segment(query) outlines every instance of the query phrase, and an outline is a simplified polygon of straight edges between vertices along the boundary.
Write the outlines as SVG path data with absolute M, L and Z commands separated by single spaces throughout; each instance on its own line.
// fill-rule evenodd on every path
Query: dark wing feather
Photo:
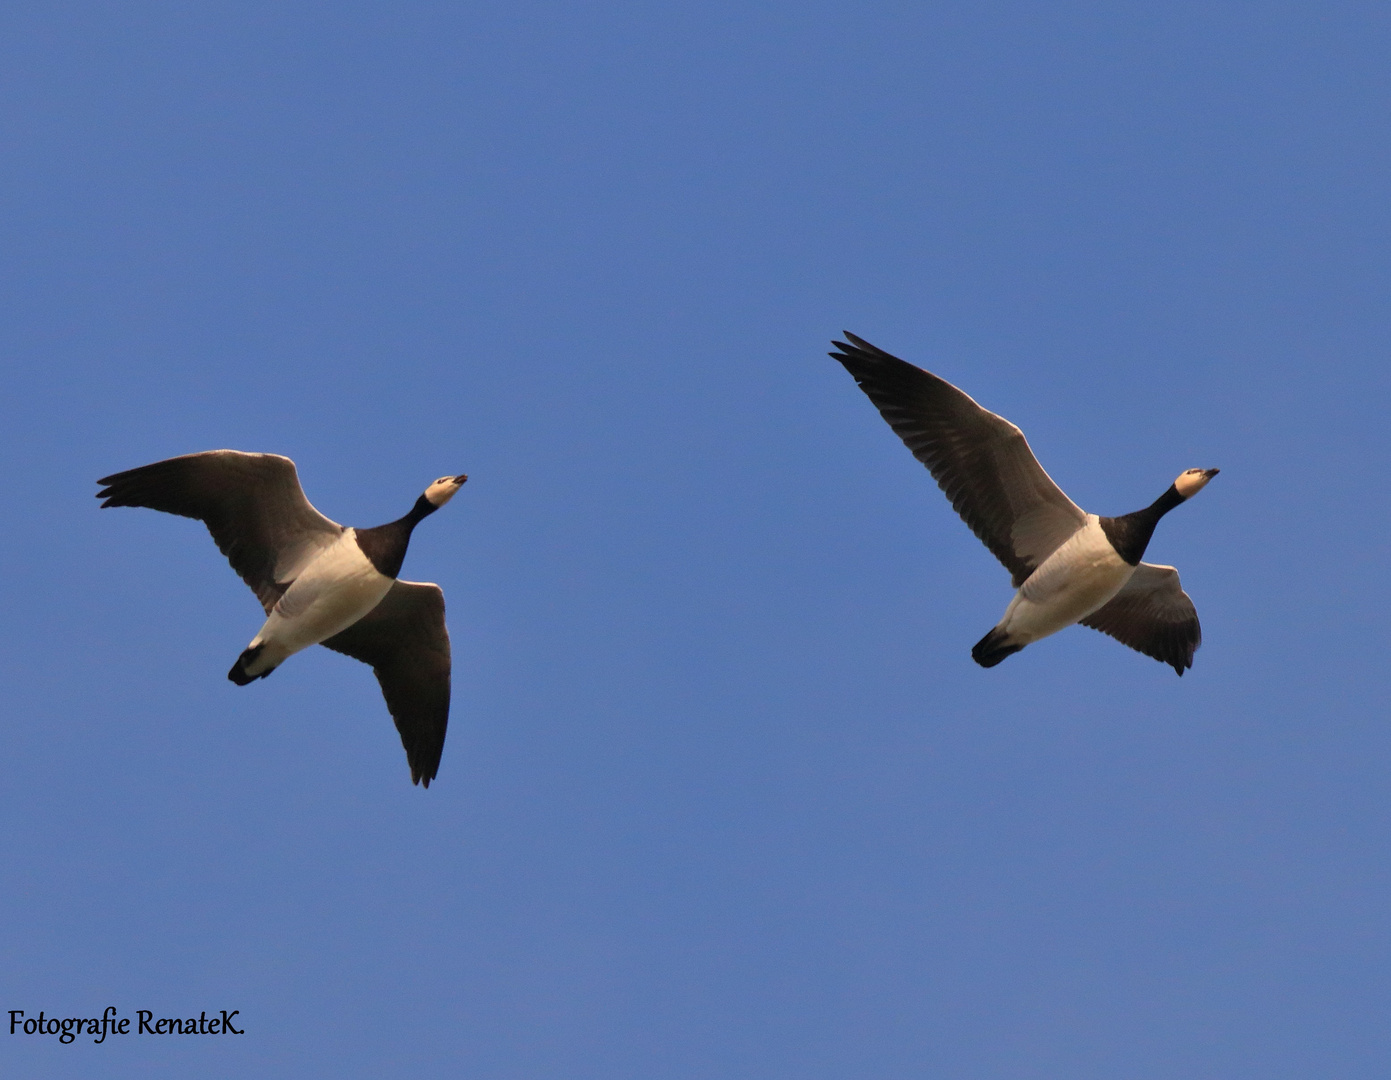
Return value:
M 293 461 L 278 455 L 221 450 L 176 457 L 99 479 L 102 507 L 146 507 L 203 521 L 223 554 L 269 612 L 286 587 L 319 552 L 337 539 L 344 529 L 318 512 L 303 495 Z
M 450 703 L 451 655 L 442 591 L 437 585 L 397 581 L 378 606 L 349 628 L 321 643 L 325 646 L 372 666 L 407 754 L 413 782 L 427 787 L 437 774 L 445 740 Z
M 962 519 L 1010 572 L 1017 587 L 1054 551 L 1086 523 L 1086 514 L 1061 491 L 1035 459 L 1021 430 L 1009 421 L 985 409 L 950 383 L 883 351 L 848 332 L 849 343 L 834 342 L 840 351 L 829 354 L 843 364 L 916 458 L 927 467 Z
M 1190 598 L 1182 589 L 1178 573 L 1174 567 L 1153 565 L 1142 562 L 1120 592 L 1103 607 L 1080 621 L 1084 625 L 1103 632 L 1131 648 L 1173 667 L 1180 677 L 1191 666 L 1195 652 L 1201 643 L 1201 629 L 1196 610 Z

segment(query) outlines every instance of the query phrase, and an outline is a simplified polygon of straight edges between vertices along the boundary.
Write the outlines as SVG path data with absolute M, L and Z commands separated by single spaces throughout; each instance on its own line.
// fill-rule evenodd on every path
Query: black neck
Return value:
M 396 578 L 400 572 L 414 526 L 438 508 L 421 495 L 408 513 L 398 520 L 377 527 L 356 531 L 357 543 L 377 571 L 387 577 Z
M 411 509 L 399 522 L 408 523 L 408 528 L 412 528 L 426 517 L 435 512 L 438 508 L 433 504 L 422 494 Z
M 1168 512 L 1186 500 L 1172 484 L 1155 502 L 1145 509 L 1116 518 L 1100 517 L 1100 524 L 1110 543 L 1124 561 L 1133 566 L 1139 564 L 1159 520 Z

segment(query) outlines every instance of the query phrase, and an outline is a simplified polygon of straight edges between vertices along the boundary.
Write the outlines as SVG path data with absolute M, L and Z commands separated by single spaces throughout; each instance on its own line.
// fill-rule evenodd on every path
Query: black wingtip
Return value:
M 1190 643 L 1186 649 L 1181 647 L 1172 654 L 1172 658 L 1166 659 L 1167 663 L 1172 666 L 1179 677 L 1184 675 L 1186 671 L 1192 669 L 1195 653 L 1201 642 L 1199 638 L 1199 642 Z
M 842 331 L 845 341 L 833 340 L 832 344 L 840 351 L 827 353 L 833 358 L 849 367 L 853 364 L 884 362 L 916 368 L 896 356 L 881 349 L 857 335 L 847 331 Z
M 432 781 L 436 779 L 439 766 L 439 756 L 436 756 L 432 766 L 428 759 L 428 755 L 421 753 L 417 747 L 416 750 L 407 749 L 408 763 L 413 784 L 428 789 Z
M 848 331 L 842 331 L 842 336 L 847 340 L 832 339 L 832 344 L 837 351 L 829 353 L 831 357 L 839 360 L 858 351 L 864 351 L 864 341 Z

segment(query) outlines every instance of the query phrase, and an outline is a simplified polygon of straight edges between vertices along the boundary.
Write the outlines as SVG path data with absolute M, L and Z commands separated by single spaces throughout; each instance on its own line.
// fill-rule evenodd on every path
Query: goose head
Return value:
M 1216 468 L 1206 469 L 1193 468 L 1187 470 L 1178 476 L 1174 482 L 1173 487 L 1182 498 L 1186 500 L 1192 497 L 1206 485 L 1220 470 Z
M 423 495 L 432 508 L 437 509 L 445 505 L 463 485 L 467 480 L 467 474 L 460 474 L 456 476 L 445 476 L 438 479 L 428 486 Z

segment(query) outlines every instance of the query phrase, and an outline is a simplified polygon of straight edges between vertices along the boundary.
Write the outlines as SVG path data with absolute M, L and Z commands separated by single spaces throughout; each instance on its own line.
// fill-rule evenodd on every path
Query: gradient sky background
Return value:
M 3 1072 L 46 1077 L 892 1078 L 1382 1078 L 1391 1055 L 1391 752 L 1386 645 L 1391 289 L 1391 12 L 1374 3 L 289 3 L 16 4 L 0 13 L 0 469 L 5 753 L 0 758 L 0 1008 L 61 1015 L 241 1009 L 245 1037 L 81 1040 L 0 1035 Z M 196 521 L 96 506 L 96 477 L 168 456 L 224 446 L 293 456 L 310 499 L 336 521 L 368 526 L 399 516 L 437 474 L 467 470 L 471 483 L 415 536 L 404 576 L 443 585 L 455 650 L 453 719 L 437 784 L 416 789 L 369 669 L 317 648 L 245 690 L 224 678 L 262 614 Z M 1151 502 L 1184 467 L 1221 466 L 1221 478 L 1161 526 L 1148 557 L 1179 566 L 1206 636 L 1187 677 L 1079 628 L 983 671 L 968 653 L 1009 601 L 1008 579 L 826 350 L 843 327 L 944 376 L 1024 428 L 1046 469 L 1087 510 L 1120 514 Z

